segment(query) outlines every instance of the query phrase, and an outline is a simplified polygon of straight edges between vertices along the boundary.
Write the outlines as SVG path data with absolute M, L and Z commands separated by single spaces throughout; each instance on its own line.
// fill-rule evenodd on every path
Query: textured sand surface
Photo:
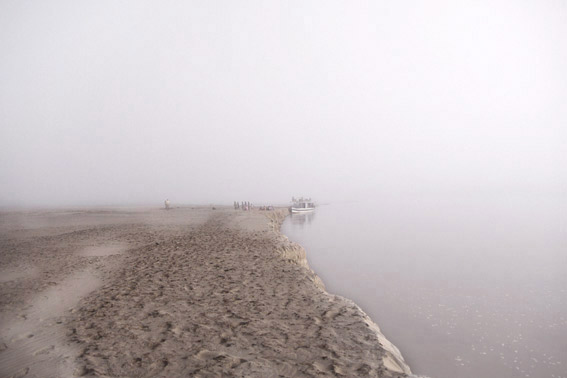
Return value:
M 308 268 L 304 250 L 278 232 L 286 212 L 241 212 L 230 209 L 179 208 L 171 210 L 42 212 L 30 213 L 2 213 L 0 221 L 0 301 L 1 305 L 0 376 L 204 376 L 309 376 L 320 375 L 401 377 L 410 372 L 396 348 L 383 338 L 375 324 L 351 301 L 325 292 L 321 280 Z

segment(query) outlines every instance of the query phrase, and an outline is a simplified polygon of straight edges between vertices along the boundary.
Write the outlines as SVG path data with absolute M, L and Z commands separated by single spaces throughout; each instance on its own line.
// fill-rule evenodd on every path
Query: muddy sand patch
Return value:
M 128 249 L 128 245 L 124 243 L 112 243 L 114 244 L 98 245 L 93 245 L 87 246 L 81 250 L 77 253 L 81 256 L 90 257 L 102 257 L 121 254 Z
M 74 359 L 77 354 L 76 347 L 71 345 L 67 339 L 67 329 L 64 325 L 72 307 L 81 299 L 99 287 L 102 283 L 91 271 L 85 270 L 74 274 L 58 284 L 37 295 L 17 316 L 1 320 L 0 328 L 2 332 L 0 339 L 0 376 L 5 377 L 44 376 L 72 376 L 74 368 Z
M 16 281 L 22 279 L 31 279 L 38 275 L 38 269 L 33 267 L 28 267 L 26 268 L 22 268 L 6 269 L 0 270 L 0 283 L 4 283 L 12 281 Z

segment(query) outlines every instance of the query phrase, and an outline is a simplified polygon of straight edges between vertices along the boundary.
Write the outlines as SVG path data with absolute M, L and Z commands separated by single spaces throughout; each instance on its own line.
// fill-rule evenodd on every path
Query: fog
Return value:
M 119 1 L 1 1 L 0 8 L 0 206 L 48 206 L 162 203 L 168 197 L 173 204 L 206 203 L 230 203 L 234 200 L 285 203 L 293 195 L 309 195 L 320 201 L 335 201 L 366 196 L 409 195 L 529 195 L 564 196 L 567 188 L 566 158 L 567 124 L 567 3 L 561 0 L 529 1 L 393 1 L 387 2 L 315 1 L 256 2 L 252 1 Z

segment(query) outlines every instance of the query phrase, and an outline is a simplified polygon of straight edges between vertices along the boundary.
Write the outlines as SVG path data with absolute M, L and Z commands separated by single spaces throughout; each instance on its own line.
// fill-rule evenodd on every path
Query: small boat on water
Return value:
M 311 202 L 311 198 L 303 198 L 295 199 L 297 198 L 292 198 L 292 205 L 289 209 L 291 213 L 303 213 L 310 212 L 314 211 L 315 207 L 315 203 Z

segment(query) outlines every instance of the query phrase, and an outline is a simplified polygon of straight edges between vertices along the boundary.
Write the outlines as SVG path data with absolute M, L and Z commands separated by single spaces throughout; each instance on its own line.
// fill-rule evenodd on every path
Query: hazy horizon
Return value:
M 0 206 L 72 206 L 162 203 L 167 197 L 175 204 L 230 203 L 234 200 L 281 203 L 296 195 L 308 195 L 320 201 L 380 196 L 463 196 L 540 195 L 565 198 L 567 183 L 565 144 L 567 140 L 567 3 L 560 1 L 503 1 L 328 2 L 150 2 L 2 1 L 0 10 Z

